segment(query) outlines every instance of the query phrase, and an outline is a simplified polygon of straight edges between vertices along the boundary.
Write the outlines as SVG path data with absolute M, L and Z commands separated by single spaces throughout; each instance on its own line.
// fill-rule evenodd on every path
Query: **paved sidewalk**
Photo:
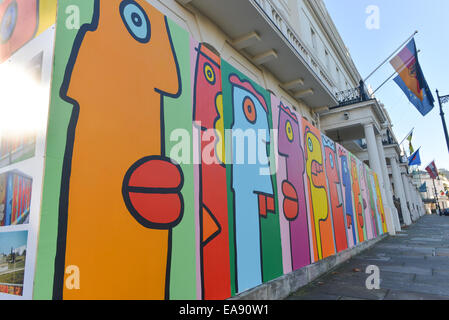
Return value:
M 423 217 L 415 224 L 404 230 L 395 237 L 390 237 L 357 256 L 293 294 L 286 300 L 424 300 L 449 300 L 449 217 L 440 217 L 436 215 Z M 364 273 L 369 265 L 375 265 L 379 267 L 381 281 L 379 290 L 368 290 L 365 283 L 370 274 Z

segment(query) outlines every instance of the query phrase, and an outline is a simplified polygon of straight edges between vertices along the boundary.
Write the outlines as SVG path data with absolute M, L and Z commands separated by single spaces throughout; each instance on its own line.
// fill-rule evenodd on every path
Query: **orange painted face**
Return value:
M 75 107 L 69 128 L 68 143 L 73 139 L 73 153 L 65 156 L 71 156 L 69 178 L 63 182 L 62 190 L 69 184 L 69 192 L 66 196 L 67 210 L 67 234 L 64 265 L 78 265 L 83 274 L 83 283 L 80 291 L 64 289 L 63 298 L 68 299 L 100 298 L 105 299 L 167 299 L 168 273 L 168 257 L 171 250 L 170 229 L 182 220 L 183 206 L 180 190 L 182 186 L 182 171 L 165 157 L 165 140 L 163 110 L 164 96 L 176 98 L 180 93 L 181 87 L 176 56 L 165 16 L 143 0 L 96 0 L 92 24 L 83 25 L 75 41 L 62 90 L 63 99 Z M 116 264 L 123 259 L 123 251 L 134 257 L 140 257 L 138 264 Z M 119 272 L 122 281 L 113 281 Z M 137 273 L 140 281 L 131 281 Z
M 142 184 L 129 186 L 127 180 L 124 193 L 128 209 L 139 222 L 145 226 L 165 229 L 180 221 L 182 204 L 179 194 L 181 176 L 173 165 L 162 166 L 167 169 L 166 179 L 171 178 L 171 172 L 176 172 L 171 183 L 173 194 L 163 195 L 156 185 L 148 191 L 147 186 L 159 183 L 152 166 L 160 167 L 154 156 L 164 156 L 165 134 L 161 115 L 161 96 L 175 96 L 180 90 L 177 61 L 171 43 L 170 34 L 165 16 L 144 1 L 125 0 L 121 1 L 116 0 L 106 4 L 98 2 L 99 9 L 94 20 L 98 19 L 98 25 L 92 25 L 90 30 L 85 34 L 78 54 L 67 95 L 78 102 L 80 106 L 80 117 L 77 127 L 75 146 L 84 139 L 92 139 L 93 131 L 105 149 L 102 153 L 106 156 L 115 150 L 121 153 L 114 161 L 119 165 L 114 170 L 124 176 L 128 168 L 139 169 L 139 173 L 155 179 Z M 92 154 L 101 150 L 97 144 L 84 144 L 82 150 L 88 150 Z M 143 166 L 145 170 L 137 168 L 135 164 L 142 159 L 151 155 L 153 160 Z M 129 193 L 129 187 L 144 189 L 144 193 Z M 98 128 L 92 128 L 92 119 L 97 119 Z M 165 209 L 163 217 L 159 209 Z M 146 217 L 141 219 L 140 214 Z
M 95 95 L 107 104 L 108 102 L 123 103 L 122 107 L 129 112 L 139 105 L 145 105 L 149 110 L 159 108 L 160 102 L 160 94 L 167 95 L 176 95 L 180 88 L 177 67 L 166 20 L 164 15 L 146 2 L 142 0 L 130 1 L 109 0 L 107 5 L 99 4 L 99 12 L 98 27 L 94 30 L 89 30 L 84 37 L 80 52 L 85 51 L 84 57 L 89 57 L 81 61 L 77 60 L 74 70 L 79 76 L 73 76 L 67 95 L 78 101 L 81 106 L 84 99 L 88 99 Z M 94 90 L 84 90 L 90 84 Z

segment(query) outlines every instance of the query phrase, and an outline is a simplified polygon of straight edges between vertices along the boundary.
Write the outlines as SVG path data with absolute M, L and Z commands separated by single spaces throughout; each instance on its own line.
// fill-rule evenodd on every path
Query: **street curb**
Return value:
M 298 270 L 263 284 L 255 288 L 249 290 L 227 300 L 283 300 L 301 288 L 307 285 L 319 277 L 345 262 L 383 240 L 389 237 L 389 233 L 387 233 L 375 239 L 366 241 L 350 249 L 344 251 Z

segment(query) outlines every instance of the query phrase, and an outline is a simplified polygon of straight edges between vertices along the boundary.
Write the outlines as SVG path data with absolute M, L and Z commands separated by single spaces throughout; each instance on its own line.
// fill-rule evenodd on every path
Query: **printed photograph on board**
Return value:
M 0 294 L 6 294 L 19 296 L 23 296 L 23 290 L 27 245 L 28 231 L 20 231 L 16 232 L 8 232 L 0 233 Z
M 0 174 L 0 227 L 15 225 L 28 224 L 29 222 L 31 198 L 32 186 L 32 178 L 18 171 L 12 171 Z

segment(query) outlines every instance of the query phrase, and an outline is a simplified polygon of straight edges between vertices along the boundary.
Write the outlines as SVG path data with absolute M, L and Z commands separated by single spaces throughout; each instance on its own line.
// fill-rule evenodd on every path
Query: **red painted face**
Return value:
M 202 45 L 199 48 L 196 73 L 195 90 L 194 115 L 194 121 L 200 122 L 203 129 L 214 129 L 215 122 L 220 115 L 217 109 L 217 98 L 221 93 L 221 78 L 220 59 L 212 52 Z

